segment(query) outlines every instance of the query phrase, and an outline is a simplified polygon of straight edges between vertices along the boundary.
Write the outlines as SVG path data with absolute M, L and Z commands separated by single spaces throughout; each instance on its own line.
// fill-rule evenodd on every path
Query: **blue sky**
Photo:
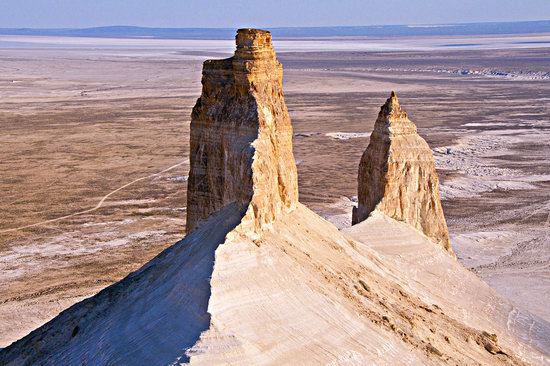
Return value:
M 227 1 L 217 0 L 0 0 L 0 28 L 15 27 L 51 28 L 66 27 L 87 27 L 107 25 L 128 25 L 162 27 L 251 27 L 361 25 L 413 24 L 431 24 L 490 21 L 550 20 L 550 0 L 336 0 L 258 0 L 254 1 L 232 0 Z

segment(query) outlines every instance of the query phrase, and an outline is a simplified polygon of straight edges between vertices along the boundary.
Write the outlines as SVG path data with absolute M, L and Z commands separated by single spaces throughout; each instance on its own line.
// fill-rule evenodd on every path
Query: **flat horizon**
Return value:
M 118 28 L 132 28 L 155 29 L 244 29 L 248 28 L 261 29 L 290 29 L 313 28 L 363 28 L 380 27 L 425 26 L 429 27 L 436 26 L 458 26 L 467 25 L 490 24 L 507 24 L 530 23 L 542 23 L 546 22 L 550 23 L 550 18 L 543 18 L 545 19 L 524 20 L 480 21 L 470 22 L 466 21 L 462 22 L 436 22 L 432 23 L 426 22 L 395 23 L 375 24 L 363 24 L 347 25 L 343 24 L 323 25 L 310 25 L 278 26 L 239 26 L 231 27 L 227 26 L 223 27 L 201 26 L 183 26 L 179 27 L 150 25 L 146 26 L 120 23 L 111 23 L 107 24 L 90 26 L 61 27 L 36 27 L 30 26 L 8 27 L 0 27 L 0 30 L 5 29 L 33 29 L 37 30 L 72 29 Z
M 277 27 L 261 27 L 261 29 L 270 30 L 275 38 L 351 37 L 372 37 L 427 36 L 463 36 L 476 35 L 537 34 L 550 33 L 550 20 L 541 20 L 539 21 L 492 22 L 451 23 L 445 24 L 416 24 L 351 26 L 347 25 L 331 26 Z M 217 28 L 207 27 L 185 27 L 181 28 L 165 27 L 146 27 L 130 25 L 111 25 L 109 26 L 74 28 L 0 28 L 0 35 L 9 36 L 51 36 L 74 37 L 121 38 L 183 39 L 234 39 L 235 30 L 244 27 L 221 27 Z

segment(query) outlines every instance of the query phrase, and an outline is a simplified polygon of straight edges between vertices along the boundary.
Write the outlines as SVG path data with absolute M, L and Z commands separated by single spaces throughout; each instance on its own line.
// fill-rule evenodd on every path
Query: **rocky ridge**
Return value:
M 448 230 L 441 203 L 439 188 L 439 181 L 432 152 L 425 140 L 418 135 L 416 126 L 401 107 L 396 94 L 393 91 L 391 96 L 381 108 L 372 133 L 369 144 L 360 161 L 358 177 L 358 205 L 353 211 L 352 223 L 356 224 L 367 219 L 374 210 L 378 210 L 398 221 L 403 221 L 419 230 L 454 256 L 450 243 Z

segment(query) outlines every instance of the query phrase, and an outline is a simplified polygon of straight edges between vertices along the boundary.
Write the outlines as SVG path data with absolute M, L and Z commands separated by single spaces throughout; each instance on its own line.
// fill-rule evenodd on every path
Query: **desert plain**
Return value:
M 125 40 L 6 36 L 0 38 L 0 265 L 0 347 L 4 347 L 50 319 L 69 306 L 124 277 L 185 235 L 190 111 L 201 91 L 200 76 L 203 60 L 230 56 L 233 41 Z M 550 322 L 550 241 L 550 34 L 524 36 L 363 39 L 285 39 L 274 43 L 284 68 L 284 91 L 294 129 L 294 152 L 298 168 L 300 201 L 341 229 L 351 226 L 351 210 L 357 195 L 357 168 L 381 105 L 393 89 L 432 148 L 440 176 L 443 203 L 453 247 L 461 263 L 518 306 Z

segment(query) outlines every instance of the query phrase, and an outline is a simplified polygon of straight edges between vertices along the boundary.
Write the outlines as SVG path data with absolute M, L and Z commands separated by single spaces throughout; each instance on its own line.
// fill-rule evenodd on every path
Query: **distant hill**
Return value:
M 437 36 L 460 35 L 486 35 L 550 33 L 550 20 L 546 21 L 505 22 L 454 24 L 430 25 L 401 25 L 367 26 L 310 27 L 268 28 L 276 38 L 316 37 L 381 37 L 404 36 Z M 32 28 L 0 28 L 0 35 L 62 36 L 77 37 L 125 38 L 185 39 L 234 39 L 235 28 L 154 28 L 127 26 L 107 26 L 105 27 L 81 28 L 36 29 Z

